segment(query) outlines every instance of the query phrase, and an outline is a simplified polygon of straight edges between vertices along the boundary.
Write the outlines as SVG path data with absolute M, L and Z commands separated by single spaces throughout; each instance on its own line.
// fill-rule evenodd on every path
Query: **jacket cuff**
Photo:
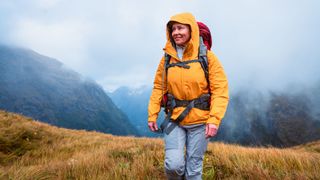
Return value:
M 152 115 L 154 116 L 149 116 L 148 121 L 149 122 L 156 122 L 157 120 L 157 115 Z
M 213 124 L 217 126 L 218 127 L 219 127 L 221 120 L 219 120 L 213 116 L 211 116 L 207 121 L 206 123 L 209 124 Z

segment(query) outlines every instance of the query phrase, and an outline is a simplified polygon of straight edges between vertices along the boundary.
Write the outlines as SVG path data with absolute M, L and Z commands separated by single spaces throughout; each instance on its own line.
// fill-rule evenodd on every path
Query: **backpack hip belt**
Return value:
M 168 135 L 184 118 L 188 115 L 192 108 L 197 108 L 203 110 L 210 110 L 210 94 L 204 94 L 202 95 L 198 98 L 191 100 L 181 100 L 177 99 L 171 94 L 167 94 L 168 98 L 167 105 L 167 115 L 165 119 L 161 125 L 160 126 L 160 132 L 164 132 Z M 174 108 L 176 108 L 177 107 L 186 107 L 183 111 L 175 120 L 171 119 L 172 113 Z M 171 123 L 168 127 L 169 122 L 173 122 Z
M 197 108 L 203 110 L 210 110 L 210 94 L 204 94 L 202 95 L 198 98 L 191 100 L 180 100 L 175 98 L 172 94 L 168 94 L 168 100 L 167 105 L 166 105 L 169 111 L 176 107 L 187 107 L 193 100 L 193 108 Z

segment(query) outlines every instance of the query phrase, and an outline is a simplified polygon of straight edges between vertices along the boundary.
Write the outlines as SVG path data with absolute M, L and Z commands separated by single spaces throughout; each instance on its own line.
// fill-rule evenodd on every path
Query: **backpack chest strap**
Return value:
M 168 64 L 166 65 L 166 69 L 168 69 L 168 68 L 176 66 L 181 67 L 187 69 L 191 68 L 190 67 L 189 65 L 186 65 L 190 63 L 200 62 L 200 60 L 188 60 L 190 61 L 185 61 L 181 62 Z

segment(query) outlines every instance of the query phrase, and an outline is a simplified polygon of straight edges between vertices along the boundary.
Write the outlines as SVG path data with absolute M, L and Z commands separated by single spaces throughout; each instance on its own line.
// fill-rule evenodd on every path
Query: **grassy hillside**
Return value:
M 100 133 L 75 130 L 69 130 L 52 126 L 15 114 L 0 111 L 0 179 L 165 179 L 163 167 L 163 161 L 164 157 L 162 140 L 160 139 L 125 137 L 121 137 Z M 252 148 L 220 143 L 210 143 L 205 157 L 204 168 L 204 179 L 224 179 L 228 178 L 237 179 L 320 179 L 320 142 L 315 142 L 306 145 L 283 149 L 271 148 Z

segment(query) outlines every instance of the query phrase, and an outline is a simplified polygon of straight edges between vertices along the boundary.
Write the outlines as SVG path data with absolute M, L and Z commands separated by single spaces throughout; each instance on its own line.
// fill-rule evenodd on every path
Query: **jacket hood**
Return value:
M 178 59 L 177 57 L 177 53 L 175 48 L 175 44 L 172 39 L 171 34 L 171 27 L 173 22 L 177 22 L 182 24 L 186 24 L 190 26 L 191 30 L 191 38 L 187 44 L 185 48 L 184 56 L 184 60 L 191 60 L 196 59 L 198 58 L 199 44 L 199 28 L 194 16 L 190 13 L 182 13 L 172 16 L 167 24 L 166 30 L 167 40 L 164 50 L 164 51 L 172 57 Z

